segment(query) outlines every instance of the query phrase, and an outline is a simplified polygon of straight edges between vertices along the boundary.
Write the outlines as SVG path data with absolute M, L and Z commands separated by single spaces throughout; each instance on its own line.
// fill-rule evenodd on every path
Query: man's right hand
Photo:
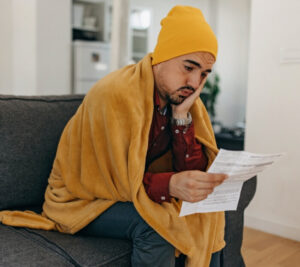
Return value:
M 188 171 L 184 171 L 176 173 L 171 177 L 169 184 L 169 190 L 170 196 L 175 197 L 182 200 L 190 202 L 197 202 L 206 199 L 208 195 L 212 193 L 215 187 L 219 185 L 228 177 L 226 174 L 222 174 L 208 173 L 196 170 L 190 170 Z

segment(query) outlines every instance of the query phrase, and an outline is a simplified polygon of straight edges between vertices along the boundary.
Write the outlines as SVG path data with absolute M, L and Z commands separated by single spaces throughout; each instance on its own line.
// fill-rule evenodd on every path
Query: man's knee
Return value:
M 140 221 L 137 225 L 134 234 L 132 241 L 133 239 L 133 245 L 134 247 L 138 247 L 146 250 L 150 252 L 151 251 L 156 251 L 159 255 L 162 251 L 165 254 L 175 255 L 175 250 L 173 246 L 167 241 L 162 237 L 151 227 L 144 221 Z
M 142 222 L 137 226 L 133 240 L 133 248 L 134 248 L 132 256 L 132 266 L 141 267 L 139 266 L 148 267 L 156 266 L 159 267 L 175 267 L 175 251 L 174 247 L 163 238 L 155 231 L 145 222 Z
M 132 223 L 131 235 L 133 240 L 141 238 L 142 239 L 148 239 L 146 238 L 155 233 L 156 233 L 152 228 L 152 227 L 147 224 L 139 214 L 136 214 L 138 215 L 134 217 Z
M 132 266 L 144 266 L 142 267 L 153 266 L 174 266 L 175 256 L 175 251 L 174 247 L 163 238 L 149 225 L 148 225 L 138 213 L 132 204 L 127 203 L 126 205 L 129 206 L 127 210 L 129 214 L 130 218 L 130 226 L 128 229 L 128 237 L 132 240 L 133 246 L 132 262 Z

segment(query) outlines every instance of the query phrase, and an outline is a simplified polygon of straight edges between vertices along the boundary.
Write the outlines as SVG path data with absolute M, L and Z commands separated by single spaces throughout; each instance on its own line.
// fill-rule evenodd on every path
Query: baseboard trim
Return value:
M 297 228 L 284 225 L 265 220 L 258 218 L 257 218 L 250 216 L 245 216 L 245 220 L 244 225 L 251 228 L 265 232 L 279 236 L 297 241 L 300 241 L 300 228 Z

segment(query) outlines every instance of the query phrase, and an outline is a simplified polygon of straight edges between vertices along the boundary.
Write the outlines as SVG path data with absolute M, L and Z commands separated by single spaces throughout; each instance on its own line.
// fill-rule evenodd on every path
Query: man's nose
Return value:
M 195 75 L 191 75 L 188 80 L 188 85 L 192 87 L 196 90 L 199 87 L 202 80 L 201 77 L 201 75 L 197 75 L 199 74 Z

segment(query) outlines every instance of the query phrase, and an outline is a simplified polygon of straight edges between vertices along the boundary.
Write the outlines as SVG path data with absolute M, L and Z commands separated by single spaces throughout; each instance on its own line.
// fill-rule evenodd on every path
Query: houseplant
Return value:
M 202 91 L 200 95 L 200 97 L 206 108 L 210 116 L 212 122 L 214 123 L 215 118 L 216 114 L 216 109 L 215 109 L 217 97 L 220 92 L 219 83 L 220 79 L 218 74 L 214 73 L 210 77 L 206 82 Z

